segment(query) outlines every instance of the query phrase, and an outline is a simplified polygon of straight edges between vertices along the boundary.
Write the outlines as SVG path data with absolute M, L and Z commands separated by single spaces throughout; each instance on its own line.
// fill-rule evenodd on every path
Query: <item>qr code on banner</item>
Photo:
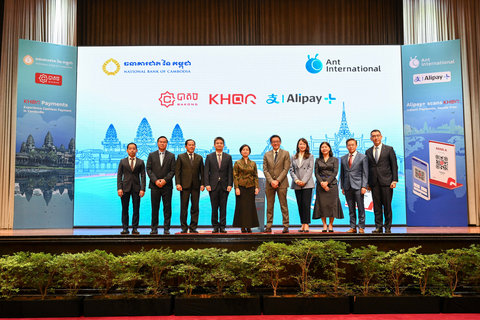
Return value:
M 426 173 L 425 171 L 420 169 L 416 167 L 414 167 L 414 172 L 415 178 L 425 183 L 426 183 Z
M 443 170 L 448 170 L 448 157 L 444 156 L 442 156 L 436 155 L 436 169 Z

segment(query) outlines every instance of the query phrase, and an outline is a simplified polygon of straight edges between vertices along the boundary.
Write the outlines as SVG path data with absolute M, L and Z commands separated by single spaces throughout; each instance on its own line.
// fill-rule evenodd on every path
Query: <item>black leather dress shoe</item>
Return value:
M 282 233 L 289 233 L 289 228 L 285 227 L 284 228 L 282 231 Z
M 385 233 L 387 234 L 391 234 L 391 229 L 389 228 L 385 228 Z
M 241 233 L 246 233 L 247 232 L 245 228 L 241 228 Z
M 125 230 L 121 231 L 121 234 L 124 235 L 129 234 L 129 230 L 127 229 L 123 229 Z
M 378 228 L 374 230 L 373 229 L 372 233 L 383 233 L 383 229 L 382 228 Z
M 138 230 L 137 229 L 133 229 L 132 232 L 133 235 L 137 235 L 140 234 Z
M 185 234 L 189 231 L 186 229 L 181 231 L 182 234 Z
M 200 233 L 195 229 L 190 229 L 190 233 Z
M 218 233 L 219 231 L 220 230 L 216 227 L 215 227 L 212 232 L 213 233 Z
M 264 231 L 264 233 L 271 233 L 272 231 L 272 229 L 270 228 L 266 228 Z
M 247 233 L 252 233 L 252 232 L 251 228 L 247 228 Z
M 224 229 L 226 228 L 220 228 L 220 233 L 226 233 L 228 232 Z
M 155 235 L 158 234 L 158 230 L 156 229 L 152 229 L 150 233 L 151 235 Z
M 165 229 L 164 231 L 164 235 L 169 235 L 170 233 L 169 229 Z

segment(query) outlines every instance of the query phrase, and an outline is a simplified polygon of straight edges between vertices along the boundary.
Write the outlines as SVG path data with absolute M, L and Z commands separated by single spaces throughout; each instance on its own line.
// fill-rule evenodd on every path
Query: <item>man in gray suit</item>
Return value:
M 283 224 L 284 228 L 282 233 L 289 233 L 289 215 L 287 201 L 287 190 L 289 186 L 287 176 L 291 163 L 289 152 L 280 148 L 281 142 L 281 138 L 277 135 L 272 135 L 270 140 L 273 150 L 265 153 L 263 160 L 263 169 L 267 182 L 265 187 L 265 191 L 267 200 L 267 223 L 265 231 L 267 233 L 272 232 L 273 216 L 275 197 L 276 192 L 280 202 L 283 219 Z
M 163 205 L 164 221 L 163 225 L 164 229 L 164 234 L 170 234 L 170 227 L 172 210 L 171 206 L 173 183 L 172 181 L 175 173 L 175 155 L 167 150 L 168 140 L 165 136 L 162 136 L 157 139 L 157 144 L 159 149 L 149 154 L 146 167 L 147 173 L 150 179 L 149 187 L 151 191 L 152 221 L 152 230 L 150 234 L 158 234 L 159 216 L 160 201 L 163 200 Z
M 349 208 L 350 222 L 350 230 L 346 231 L 349 233 L 357 233 L 356 225 L 356 205 L 358 208 L 358 219 L 359 233 L 364 233 L 365 225 L 365 216 L 364 195 L 367 191 L 368 173 L 368 158 L 363 154 L 356 151 L 357 146 L 357 142 L 354 138 L 350 138 L 346 142 L 349 153 L 341 157 L 341 164 L 340 185 L 342 190 L 342 194 L 344 194 Z

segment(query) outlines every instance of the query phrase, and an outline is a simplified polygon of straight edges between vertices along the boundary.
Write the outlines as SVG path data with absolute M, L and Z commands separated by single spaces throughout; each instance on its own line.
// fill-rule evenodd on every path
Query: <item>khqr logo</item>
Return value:
M 318 54 L 316 54 L 314 58 L 310 58 L 310 55 L 308 55 L 308 60 L 306 64 L 306 67 L 307 71 L 313 74 L 317 74 L 318 73 L 323 69 L 323 65 L 321 61 L 318 59 L 317 58 Z

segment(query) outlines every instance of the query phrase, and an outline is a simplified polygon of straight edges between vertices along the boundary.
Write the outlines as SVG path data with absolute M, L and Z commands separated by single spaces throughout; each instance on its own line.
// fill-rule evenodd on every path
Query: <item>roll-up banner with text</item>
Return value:
M 27 40 L 19 40 L 17 114 L 15 168 L 14 229 L 41 228 L 73 228 L 73 206 L 74 184 L 76 95 L 77 48 Z
M 404 122 L 405 152 L 405 183 L 407 210 L 407 226 L 468 226 L 464 130 L 460 40 L 434 43 L 402 46 Z

